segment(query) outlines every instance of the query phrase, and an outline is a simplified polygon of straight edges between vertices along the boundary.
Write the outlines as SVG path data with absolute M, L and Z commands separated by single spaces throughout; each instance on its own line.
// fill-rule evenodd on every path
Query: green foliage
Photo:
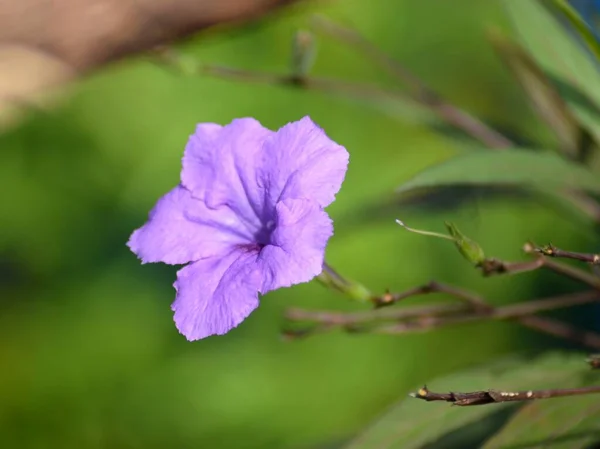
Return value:
M 556 8 L 568 21 L 575 29 L 578 34 L 596 59 L 600 61 L 600 45 L 590 28 L 569 3 L 565 0 L 549 0 L 552 6 Z
M 501 34 L 497 32 L 491 34 L 491 41 L 497 51 L 522 87 L 539 116 L 543 119 L 557 136 L 559 146 L 558 150 L 573 158 L 580 159 L 587 149 L 582 147 L 589 139 L 587 132 L 578 122 L 555 86 L 533 58 L 528 55 L 518 44 L 512 42 Z
M 570 426 L 562 426 L 562 432 L 558 431 L 554 421 L 542 421 L 552 413 L 557 413 L 570 400 L 573 424 L 583 421 L 579 429 L 588 429 L 594 418 L 583 416 L 584 412 L 594 413 L 595 420 L 594 429 L 598 428 L 600 408 L 597 401 L 598 397 L 591 395 L 592 400 L 587 398 L 552 399 L 529 404 L 525 406 L 507 403 L 472 407 L 457 407 L 444 403 L 430 403 L 409 397 L 403 399 L 348 445 L 346 449 L 406 449 L 433 448 L 448 449 L 447 437 L 453 434 L 460 434 L 464 438 L 460 444 L 452 447 L 474 447 L 474 443 L 468 439 L 473 434 L 477 435 L 477 428 L 485 418 L 503 411 L 502 420 L 507 415 L 512 416 L 505 429 L 500 421 L 490 428 L 484 438 L 494 438 L 489 442 L 490 448 L 507 447 L 490 444 L 501 437 L 508 443 L 522 443 L 519 439 L 522 429 L 518 424 L 529 428 L 527 441 L 561 437 L 575 430 Z M 504 360 L 481 367 L 451 374 L 430 382 L 428 387 L 436 391 L 469 391 L 490 389 L 509 391 L 550 388 L 567 385 L 577 387 L 584 385 L 587 373 L 583 355 L 555 353 L 536 358 L 517 358 Z M 561 417 L 570 416 L 566 410 Z M 555 411 L 547 413 L 546 409 Z
M 476 151 L 454 157 L 424 170 L 398 188 L 398 192 L 402 193 L 418 189 L 457 185 L 499 185 L 533 187 L 550 190 L 563 189 L 580 189 L 600 193 L 600 178 L 589 170 L 581 165 L 568 161 L 554 154 L 546 152 L 539 152 L 522 149 L 494 151 Z
M 554 81 L 559 88 L 564 99 L 585 128 L 589 130 L 594 136 L 596 141 L 600 141 L 600 123 L 598 109 L 600 105 L 600 75 L 594 62 L 578 44 L 575 40 L 571 38 L 544 6 L 545 1 L 516 1 L 504 0 L 503 4 L 522 44 L 530 54 Z M 574 21 L 572 11 L 569 20 Z
M 345 185 L 330 209 L 336 232 L 327 250 L 328 261 L 343 273 L 378 291 L 408 289 L 434 278 L 471 286 L 498 302 L 570 286 L 546 276 L 481 281 L 476 272 L 456 263 L 456 250 L 398 231 L 392 220 L 399 215 L 426 228 L 445 220 L 468 224 L 468 235 L 495 254 L 516 257 L 524 240 L 532 236 L 573 246 L 586 245 L 570 214 L 558 218 L 541 205 L 500 199 L 481 203 L 477 214 L 453 197 L 427 203 L 418 211 L 398 202 L 392 189 L 413 173 L 451 157 L 466 139 L 450 132 L 430 110 L 407 101 L 362 95 L 361 101 L 348 102 L 319 93 L 195 77 L 198 61 L 277 72 L 289 59 L 289 40 L 297 26 L 305 27 L 311 10 L 298 12 L 227 35 L 209 35 L 187 43 L 180 69 L 190 76 L 182 77 L 141 60 L 126 61 L 80 82 L 65 105 L 48 115 L 33 113 L 22 127 L 0 137 L 0 177 L 5 182 L 0 237 L 3 288 L 0 333 L 0 376 L 0 437 L 6 447 L 43 448 L 290 448 L 350 435 L 380 412 L 381 407 L 418 382 L 516 350 L 542 348 L 550 344 L 505 322 L 399 338 L 332 334 L 288 345 L 278 340 L 283 309 L 289 306 L 351 310 L 360 307 L 312 283 L 278 291 L 263 298 L 259 310 L 228 336 L 190 344 L 176 333 L 169 308 L 175 267 L 140 266 L 124 245 L 132 230 L 143 223 L 156 199 L 177 182 L 184 141 L 198 121 L 225 123 L 238 116 L 253 116 L 272 129 L 308 114 L 352 154 Z M 386 0 L 379 4 L 353 0 L 319 10 L 352 21 L 380 46 L 430 84 L 477 115 L 498 121 L 522 141 L 544 132 L 522 104 L 522 93 L 510 83 L 483 38 L 482 22 L 506 29 L 498 2 Z M 600 86 L 595 68 L 543 8 L 533 1 L 506 0 L 506 6 L 525 39 L 520 42 L 554 85 L 580 126 L 600 137 Z M 598 180 L 588 169 L 565 161 L 550 152 L 515 150 L 461 155 L 471 166 L 449 161 L 414 178 L 402 189 L 454 184 L 469 178 L 473 185 L 490 181 L 547 188 L 575 187 L 598 192 Z M 429 403 L 403 400 L 396 414 L 366 432 L 367 440 L 409 448 L 435 441 L 505 407 L 461 408 Z M 518 361 L 441 378 L 436 388 L 538 387 L 577 383 L 579 370 L 573 360 L 557 358 L 530 365 Z M 312 67 L 311 52 L 299 53 L 295 70 L 346 79 L 367 78 L 389 83 L 372 65 L 327 42 L 319 42 L 319 56 Z M 510 164 L 492 166 L 494 157 L 513 159 Z M 355 296 L 364 298 L 368 291 L 356 284 Z M 433 420 L 432 434 L 419 433 Z
M 596 105 L 600 105 L 600 75 L 594 63 L 585 53 L 575 40 L 571 38 L 544 6 L 544 1 L 534 1 L 516 2 L 509 0 L 503 0 L 503 4 L 509 16 L 521 43 L 545 70 L 562 81 L 571 85 L 594 101 Z
M 524 406 L 512 416 L 505 426 L 484 445 L 482 449 L 503 449 L 513 447 L 531 448 L 542 447 L 550 447 L 554 449 L 587 449 L 600 440 L 600 402 L 597 395 L 590 395 L 574 398 L 565 398 L 528 404 Z
M 457 185 L 496 185 L 528 188 L 541 197 L 554 193 L 556 198 L 572 198 L 564 192 L 584 191 L 600 194 L 600 180 L 598 163 L 600 76 L 594 63 L 538 1 L 507 1 L 503 3 L 520 37 L 520 43 L 513 42 L 497 31 L 491 35 L 493 45 L 524 91 L 537 113 L 558 139 L 553 152 L 518 148 L 499 151 L 479 150 L 459 155 L 425 169 L 399 187 L 396 192 L 403 193 L 415 190 L 448 188 Z M 586 448 L 600 440 L 600 407 L 597 396 L 589 395 L 515 405 L 511 403 L 499 405 L 463 408 L 404 399 L 349 445 L 347 449 L 391 449 L 467 447 L 482 447 L 489 449 L 525 447 Z M 582 358 L 555 354 L 535 361 L 523 359 L 506 364 L 502 370 L 491 364 L 478 369 L 450 375 L 435 382 L 434 391 L 469 391 L 490 389 L 510 391 L 565 387 L 579 387 L 591 383 L 582 366 Z M 553 7 L 563 15 L 589 48 L 593 56 L 600 62 L 600 46 L 584 22 L 564 0 L 551 0 Z M 463 256 L 474 263 L 484 258 L 480 245 L 463 236 L 453 225 L 447 224 L 448 229 Z M 575 159 L 584 164 L 572 162 L 567 159 Z M 487 422 L 478 430 L 478 423 Z

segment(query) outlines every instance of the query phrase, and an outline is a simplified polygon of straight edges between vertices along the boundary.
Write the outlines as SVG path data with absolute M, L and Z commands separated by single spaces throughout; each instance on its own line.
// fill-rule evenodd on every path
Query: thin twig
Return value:
M 551 259 L 551 258 L 540 255 L 537 260 L 541 261 L 541 266 L 557 273 L 586 284 L 591 287 L 600 290 L 600 278 L 591 273 L 564 263 Z M 531 254 L 535 253 L 536 246 L 531 243 L 526 243 L 523 248 L 524 252 Z
M 545 256 L 557 258 L 564 258 L 576 260 L 588 263 L 594 265 L 600 265 L 600 255 L 596 254 L 573 252 L 560 249 L 551 244 L 540 247 L 535 247 L 534 251 L 539 253 Z
M 392 305 L 405 299 L 411 297 L 424 294 L 437 293 L 445 293 L 453 297 L 462 301 L 476 309 L 488 310 L 490 307 L 482 298 L 472 292 L 448 284 L 432 281 L 428 283 L 399 293 L 387 293 L 378 297 L 374 297 L 372 300 L 376 307 L 383 307 Z
M 424 320 L 419 321 L 394 324 L 388 326 L 375 328 L 373 332 L 391 334 L 404 333 L 417 331 L 421 332 L 433 329 L 455 325 L 487 320 L 502 320 L 513 319 L 559 309 L 572 307 L 600 301 L 600 292 L 593 290 L 588 291 L 529 301 L 522 303 L 494 308 L 487 311 L 474 311 L 467 314 L 445 317 L 431 316 Z
M 392 101 L 406 104 L 413 108 L 420 108 L 422 106 L 397 89 L 387 89 L 371 83 L 360 83 L 320 77 L 306 76 L 299 76 L 292 74 L 282 74 L 244 69 L 212 64 L 198 63 L 193 69 L 195 74 L 214 77 L 219 79 L 237 81 L 311 90 L 363 100 L 373 101 L 375 99 L 388 103 Z M 164 66 L 179 73 L 183 72 L 181 57 L 174 49 L 161 47 L 153 52 L 154 60 Z
M 370 59 L 392 74 L 395 78 L 408 87 L 412 98 L 430 109 L 446 122 L 478 140 L 491 148 L 500 149 L 514 146 L 513 142 L 505 136 L 487 125 L 475 117 L 446 101 L 436 92 L 427 86 L 407 69 L 399 63 L 366 39 L 355 30 L 337 24 L 318 15 L 313 22 L 316 27 L 351 47 L 357 49 Z
M 589 286 L 600 290 L 600 278 L 591 273 L 585 271 L 576 267 L 562 263 L 545 256 L 536 250 L 536 246 L 528 242 L 523 248 L 524 252 L 528 254 L 538 254 L 535 260 L 520 262 L 508 262 L 490 258 L 483 261 L 479 266 L 483 274 L 486 276 L 497 274 L 515 274 L 533 271 L 542 268 L 546 268 L 559 274 L 581 282 Z
M 526 401 L 592 394 L 600 393 L 600 386 L 593 386 L 577 388 L 538 390 L 518 391 L 514 392 L 508 391 L 488 390 L 463 393 L 457 393 L 453 392 L 445 393 L 436 393 L 431 391 L 425 386 L 416 392 L 409 395 L 415 398 L 427 401 L 440 401 L 449 402 L 457 406 L 472 406 L 507 402 Z
M 408 88 L 411 98 L 427 107 L 441 119 L 450 125 L 464 132 L 489 148 L 499 150 L 516 146 L 509 138 L 469 113 L 447 101 L 438 93 L 429 87 L 405 67 L 369 41 L 354 29 L 342 26 L 321 16 L 317 16 L 313 21 L 314 26 L 352 48 L 356 49 L 388 72 Z M 568 191 L 562 193 L 571 200 L 573 204 L 597 222 L 600 222 L 600 204 L 591 197 L 582 192 L 574 191 Z
M 312 326 L 301 329 L 289 329 L 284 332 L 288 338 L 303 337 L 329 331 L 339 326 L 348 332 L 365 332 L 394 335 L 425 332 L 444 327 L 487 320 L 514 320 L 523 326 L 595 349 L 600 349 L 600 335 L 593 332 L 579 329 L 557 320 L 536 316 L 538 313 L 600 301 L 600 278 L 575 267 L 558 262 L 542 254 L 535 245 L 528 243 L 524 247 L 524 251 L 529 254 L 537 254 L 536 260 L 521 262 L 508 262 L 495 259 L 486 259 L 477 266 L 486 275 L 508 273 L 512 274 L 537 270 L 543 267 L 591 286 L 595 290 L 536 300 L 510 306 L 494 307 L 477 294 L 454 286 L 433 281 L 398 293 L 387 292 L 379 296 L 371 296 L 370 300 L 377 308 L 372 311 L 349 313 L 292 309 L 287 312 L 286 316 L 289 321 L 313 321 Z M 460 300 L 463 304 L 436 305 L 396 309 L 389 306 L 411 297 L 431 293 L 443 293 Z M 332 270 L 336 278 L 344 280 L 342 276 Z
M 330 311 L 311 311 L 299 309 L 289 309 L 285 317 L 290 321 L 311 321 L 315 324 L 303 329 L 284 331 L 288 337 L 303 337 L 340 328 L 350 332 L 364 332 L 393 335 L 425 332 L 445 327 L 489 320 L 514 320 L 527 327 L 595 349 L 600 349 L 600 335 L 589 331 L 579 330 L 559 321 L 533 316 L 538 313 L 592 303 L 600 300 L 600 292 L 594 290 L 564 295 L 495 308 L 478 298 L 477 307 L 473 307 L 473 303 L 459 304 L 443 304 L 427 306 L 398 308 L 385 308 L 368 311 L 349 313 Z M 423 289 L 416 288 L 417 294 L 424 293 Z M 452 296 L 453 289 L 444 291 Z M 393 322 L 393 324 L 380 323 L 383 322 Z M 479 302 L 485 304 L 485 309 Z
M 517 319 L 518 323 L 532 329 L 555 337 L 574 342 L 582 346 L 595 349 L 600 347 L 600 334 L 594 332 L 581 329 L 551 318 L 532 315 L 533 316 L 522 316 Z
M 308 310 L 297 308 L 291 308 L 286 311 L 285 318 L 290 321 L 310 321 L 322 324 L 329 324 L 335 326 L 345 326 L 362 324 L 380 321 L 400 321 L 424 317 L 449 315 L 462 312 L 467 312 L 471 309 L 463 304 L 438 304 L 434 305 L 397 308 L 384 308 L 366 311 L 354 312 L 346 312 L 319 310 Z
M 540 258 L 531 261 L 509 262 L 492 258 L 488 258 L 478 265 L 484 276 L 489 276 L 497 274 L 517 274 L 534 271 L 544 266 L 544 260 Z

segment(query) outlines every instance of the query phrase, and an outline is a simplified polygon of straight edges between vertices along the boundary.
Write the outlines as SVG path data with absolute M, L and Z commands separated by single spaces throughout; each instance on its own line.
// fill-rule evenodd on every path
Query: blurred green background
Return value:
M 60 108 L 48 114 L 32 113 L 26 122 L 0 136 L 2 193 L 0 255 L 2 291 L 0 321 L 0 446 L 8 448 L 307 448 L 351 437 L 411 388 L 444 373 L 509 351 L 538 350 L 558 343 L 506 323 L 491 323 L 405 337 L 327 334 L 289 343 L 280 338 L 283 311 L 289 306 L 354 310 L 358 307 L 314 282 L 270 293 L 243 325 L 226 335 L 189 344 L 175 329 L 170 311 L 176 267 L 140 264 L 124 244 L 133 230 L 142 224 L 157 198 L 177 183 L 185 141 L 197 122 L 227 123 L 235 117 L 254 116 L 272 130 L 308 114 L 352 154 L 343 190 L 329 210 L 337 230 L 328 247 L 327 260 L 340 271 L 377 291 L 405 289 L 434 279 L 476 289 L 498 305 L 572 287 L 551 276 L 536 274 L 507 278 L 480 279 L 449 243 L 409 234 L 393 223 L 398 216 L 411 226 L 443 231 L 443 220 L 451 220 L 486 249 L 487 254 L 507 259 L 519 258 L 521 243 L 530 238 L 582 251 L 592 242 L 585 229 L 531 200 L 471 198 L 456 207 L 445 207 L 389 206 L 394 188 L 425 167 L 460 152 L 460 145 L 417 122 L 411 113 L 394 116 L 371 106 L 319 93 L 272 86 L 177 75 L 142 58 L 123 62 L 78 84 Z M 346 0 L 291 10 L 234 32 L 207 33 L 182 46 L 182 52 L 207 62 L 266 71 L 287 71 L 291 37 L 316 12 L 355 25 L 370 39 L 451 100 L 525 142 L 549 140 L 549 134 L 531 112 L 521 92 L 486 42 L 485 31 L 493 25 L 510 32 L 499 1 L 380 0 L 376 2 Z M 391 83 L 390 79 L 347 47 L 321 37 L 314 75 Z

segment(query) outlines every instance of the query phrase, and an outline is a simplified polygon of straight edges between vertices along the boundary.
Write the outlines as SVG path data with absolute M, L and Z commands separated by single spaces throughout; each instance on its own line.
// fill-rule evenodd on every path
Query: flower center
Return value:
M 254 240 L 258 246 L 263 247 L 270 244 L 271 239 L 271 235 L 275 227 L 275 223 L 273 220 L 269 220 L 256 232 L 254 236 Z
M 275 223 L 273 220 L 269 220 L 268 222 L 263 225 L 254 233 L 252 242 L 237 245 L 241 250 L 249 252 L 255 252 L 259 253 L 264 247 L 270 244 L 271 240 L 271 235 L 275 227 Z

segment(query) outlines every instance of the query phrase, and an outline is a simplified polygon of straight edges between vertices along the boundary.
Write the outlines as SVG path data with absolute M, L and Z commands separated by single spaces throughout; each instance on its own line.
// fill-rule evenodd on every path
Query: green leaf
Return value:
M 574 8 L 565 0 L 550 0 L 552 4 L 568 21 L 572 25 L 574 29 L 580 36 L 591 52 L 598 61 L 600 61 L 600 45 L 596 39 L 591 29 Z
M 523 1 L 504 0 L 504 5 L 522 45 L 559 88 L 563 97 L 581 124 L 592 133 L 596 142 L 600 142 L 600 75 L 596 65 L 576 41 L 569 36 L 565 30 L 540 1 L 529 0 Z
M 431 188 L 453 185 L 496 185 L 529 186 L 546 190 L 563 189 L 574 189 L 600 193 L 600 176 L 594 174 L 583 166 L 563 159 L 555 154 L 544 152 L 536 152 L 523 149 L 497 151 L 477 151 L 457 156 L 438 164 L 432 166 L 424 170 L 398 188 L 397 192 L 405 192 L 416 189 Z
M 446 403 L 430 403 L 412 398 L 406 398 L 397 404 L 346 447 L 346 449 L 414 449 L 421 448 L 438 440 L 442 437 L 465 426 L 474 424 L 499 411 L 512 408 L 518 411 L 518 406 L 509 403 L 469 407 L 454 407 Z M 567 386 L 579 386 L 582 373 L 586 373 L 588 368 L 583 355 L 550 354 L 536 359 L 518 359 L 506 360 L 489 366 L 450 375 L 432 382 L 428 386 L 435 391 L 471 391 L 491 389 L 508 390 L 517 390 L 538 389 Z
M 497 31 L 491 30 L 489 38 L 495 49 L 506 64 L 527 95 L 531 104 L 541 119 L 547 123 L 556 135 L 559 141 L 559 149 L 567 155 L 578 160 L 585 152 L 585 148 L 581 148 L 581 144 L 589 141 L 586 130 L 581 126 L 558 91 L 556 87 L 532 57 L 519 45 L 511 41 Z
M 507 12 L 523 45 L 542 67 L 563 80 L 575 86 L 583 93 L 589 96 L 600 107 L 600 74 L 594 63 L 576 41 L 570 38 L 562 27 L 543 6 L 541 2 L 532 0 L 523 1 L 505 0 L 504 5 Z
M 592 394 L 586 396 L 561 398 L 540 401 L 527 404 L 515 413 L 504 427 L 484 445 L 482 449 L 496 449 L 518 447 L 526 448 L 549 447 L 553 449 L 583 449 L 588 448 L 594 443 L 600 442 L 600 401 L 598 395 Z

